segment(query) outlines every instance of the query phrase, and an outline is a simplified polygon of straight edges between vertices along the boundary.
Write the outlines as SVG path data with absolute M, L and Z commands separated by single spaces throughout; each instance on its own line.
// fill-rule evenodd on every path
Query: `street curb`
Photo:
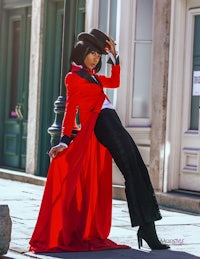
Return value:
M 178 194 L 180 193 L 158 193 L 156 194 L 158 201 L 158 203 L 162 206 L 168 207 L 174 209 L 179 209 L 177 210 L 188 212 L 194 214 L 200 215 L 200 201 L 199 197 L 191 197 L 186 193 Z
M 10 170 L 8 169 L 4 169 L 0 168 L 0 178 L 10 180 L 22 182 L 27 183 L 38 185 L 44 186 L 46 182 L 46 178 L 32 175 L 17 171 Z
M 158 201 L 159 205 L 164 207 L 179 210 L 185 212 L 193 213 L 199 215 L 200 215 L 200 201 L 199 196 L 191 195 L 186 194 L 188 193 L 175 193 L 171 192 L 167 193 L 156 192 L 156 197 Z M 4 169 L 0 168 L 0 178 L 4 179 L 17 181 L 27 183 L 43 186 L 44 186 L 46 182 L 46 178 L 32 175 L 17 171 L 10 170 L 8 169 Z M 113 198 L 116 199 L 123 200 L 125 201 L 126 199 L 124 186 L 117 185 L 113 185 Z
M 159 206 L 170 209 L 174 209 L 183 212 L 195 214 L 200 215 L 200 196 L 190 195 L 186 193 L 177 193 L 171 192 L 167 193 L 155 192 L 157 200 L 159 204 Z M 113 198 L 116 199 L 122 200 L 126 200 L 125 191 L 125 190 L 124 186 L 114 185 L 113 186 Z

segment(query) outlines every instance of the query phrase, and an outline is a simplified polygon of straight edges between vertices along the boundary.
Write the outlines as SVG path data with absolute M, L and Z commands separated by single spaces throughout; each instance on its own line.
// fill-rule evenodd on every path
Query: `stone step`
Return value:
M 156 195 L 159 205 L 164 207 L 182 211 L 192 213 L 199 215 L 200 213 L 200 196 L 182 191 L 182 192 L 176 191 L 178 192 L 170 192 L 166 193 L 156 192 Z M 116 199 L 122 200 L 126 200 L 125 192 L 125 188 L 123 186 L 117 185 L 113 185 L 113 198 Z

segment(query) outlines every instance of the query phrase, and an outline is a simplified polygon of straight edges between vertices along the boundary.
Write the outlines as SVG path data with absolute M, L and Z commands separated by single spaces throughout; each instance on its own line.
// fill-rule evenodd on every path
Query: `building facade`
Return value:
M 196 193 L 200 193 L 200 65 L 200 0 L 125 0 L 126 4 L 121 0 L 42 0 L 36 1 L 26 0 L 0 0 L 1 33 L 0 42 L 0 78 L 1 104 L 0 117 L 2 124 L 0 138 L 0 167 L 20 170 L 27 174 L 46 176 L 49 160 L 47 152 L 50 147 L 50 135 L 46 132 L 50 126 L 53 133 L 60 125 L 60 113 L 63 109 L 65 90 L 63 79 L 69 68 L 69 55 L 77 34 L 83 30 L 87 31 L 91 28 L 98 28 L 110 35 L 116 42 L 121 64 L 121 79 L 120 88 L 116 90 L 108 90 L 108 94 L 124 125 L 136 142 L 149 171 L 155 189 L 158 193 L 165 194 L 175 190 Z M 123 177 L 113 163 L 113 184 L 115 197 L 123 197 L 119 191 L 124 188 Z M 101 72 L 109 74 L 109 68 L 104 61 Z M 53 111 L 55 101 L 55 112 Z

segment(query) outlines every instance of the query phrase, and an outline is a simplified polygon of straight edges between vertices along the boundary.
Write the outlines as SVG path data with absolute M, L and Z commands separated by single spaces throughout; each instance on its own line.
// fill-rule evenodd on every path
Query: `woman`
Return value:
M 160 243 L 156 233 L 154 221 L 161 219 L 159 209 L 146 167 L 134 142 L 122 125 L 120 120 L 102 88 L 118 88 L 120 81 L 120 70 L 119 59 L 116 54 L 114 41 L 99 30 L 93 29 L 88 33 L 82 33 L 78 35 L 78 41 L 72 52 L 71 59 L 72 65 L 71 72 L 67 74 L 65 80 L 67 95 L 66 108 L 62 126 L 62 131 L 60 143 L 51 149 L 49 154 L 52 159 L 48 173 L 47 181 L 38 219 L 30 244 L 30 250 L 35 252 L 56 251 L 73 251 L 96 250 L 118 248 L 127 248 L 127 246 L 118 245 L 108 239 L 111 223 L 112 195 L 112 157 L 125 178 L 125 188 L 132 227 L 139 226 L 137 235 L 140 249 L 143 238 L 152 249 L 166 249 L 170 247 Z M 101 54 L 109 54 L 112 70 L 110 78 L 96 73 L 101 69 Z M 73 141 L 71 137 L 77 110 L 79 111 L 80 121 L 80 129 Z

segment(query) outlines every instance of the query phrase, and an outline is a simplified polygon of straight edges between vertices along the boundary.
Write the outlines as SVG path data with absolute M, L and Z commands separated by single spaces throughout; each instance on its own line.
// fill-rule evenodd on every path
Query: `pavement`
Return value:
M 25 182 L 16 181 L 8 179 L 0 179 L 0 204 L 8 204 L 12 221 L 12 234 L 10 246 L 8 253 L 4 256 L 0 256 L 0 259 L 22 259 L 26 258 L 53 259 L 72 259 L 76 258 L 99 259 L 113 259 L 123 258 L 127 259 L 131 258 L 136 259 L 144 258 L 167 259 L 191 259 L 200 258 L 200 216 L 190 213 L 186 213 L 182 211 L 171 210 L 161 207 L 161 211 L 163 218 L 162 220 L 156 222 L 156 227 L 158 235 L 161 241 L 169 244 L 171 248 L 168 250 L 151 251 L 146 243 L 144 242 L 144 247 L 139 250 L 137 244 L 137 237 L 136 239 L 137 228 L 131 228 L 128 210 L 126 202 L 121 200 L 113 200 L 113 205 L 112 226 L 109 238 L 120 244 L 126 244 L 132 247 L 132 249 L 121 249 L 96 252 L 73 252 L 57 253 L 35 254 L 29 252 L 29 241 L 33 231 L 39 211 L 41 200 L 43 194 L 44 186 Z

